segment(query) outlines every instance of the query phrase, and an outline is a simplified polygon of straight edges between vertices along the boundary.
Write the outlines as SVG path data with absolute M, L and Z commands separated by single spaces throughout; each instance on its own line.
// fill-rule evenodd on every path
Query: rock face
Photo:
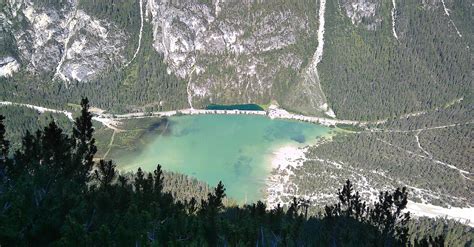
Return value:
M 77 8 L 77 1 L 70 0 L 66 2 L 59 8 L 51 6 L 40 6 L 29 0 L 22 1 L 11 0 L 7 3 L 10 7 L 7 13 L 8 22 L 17 24 L 4 28 L 9 28 L 16 42 L 19 60 L 26 70 L 33 73 L 51 73 L 65 81 L 73 80 L 86 81 L 92 78 L 98 72 L 116 63 L 123 63 L 123 56 L 125 34 L 106 21 L 93 18 L 83 11 Z
M 236 1 L 216 1 L 214 5 L 199 4 L 194 1 L 181 1 L 177 3 L 168 1 L 150 0 L 147 5 L 147 18 L 152 22 L 154 39 L 153 47 L 159 52 L 164 54 L 166 62 L 169 66 L 169 71 L 184 79 L 189 80 L 188 91 L 190 95 L 190 103 L 195 102 L 260 102 L 275 99 L 277 92 L 278 76 L 291 71 L 296 74 L 304 67 L 303 63 L 308 60 L 316 47 L 312 48 L 310 54 L 304 54 L 296 52 L 292 49 L 305 39 L 315 39 L 315 30 L 310 28 L 310 22 L 315 22 L 316 16 L 309 17 L 304 13 L 295 11 L 294 9 L 272 8 L 271 4 Z
M 369 30 L 374 30 L 380 26 L 382 19 L 380 11 L 381 2 L 377 0 L 341 0 L 340 3 L 346 14 L 354 25 L 362 25 Z
M 17 72 L 19 70 L 20 66 L 20 65 L 13 57 L 7 56 L 9 57 L 1 58 L 0 59 L 0 77 L 9 77 L 13 75 L 13 73 Z
M 284 0 L 266 1 L 215 0 L 211 1 L 186 0 L 180 1 L 154 0 L 137 0 L 130 8 L 134 9 L 143 6 L 140 13 L 146 27 L 147 37 L 152 36 L 142 46 L 152 46 L 155 51 L 163 55 L 168 73 L 172 73 L 186 82 L 189 105 L 199 107 L 211 103 L 258 103 L 265 104 L 276 101 L 286 108 L 301 104 L 296 102 L 312 102 L 304 109 L 294 108 L 302 113 L 311 108 L 313 112 L 324 112 L 326 101 L 321 91 L 317 74 L 312 72 L 314 65 L 312 61 L 318 44 L 319 1 L 302 0 L 296 3 Z M 34 75 L 51 75 L 55 80 L 87 82 L 94 79 L 97 74 L 112 67 L 120 69 L 131 59 L 130 52 L 125 54 L 125 46 L 129 50 L 138 46 L 135 42 L 135 33 L 128 35 L 116 25 L 113 19 L 101 19 L 81 8 L 81 0 L 69 0 L 54 4 L 33 0 L 7 0 L 4 10 L 0 11 L 1 27 L 5 37 L 11 36 L 13 49 L 0 57 L 10 57 L 18 61 L 4 69 L 9 76 L 20 68 Z M 294 90 L 302 91 L 295 95 Z
M 7 0 L 0 4 L 0 45 L 7 48 L 0 50 L 1 68 L 0 77 L 13 77 L 18 70 L 25 71 L 27 75 L 39 75 L 65 81 L 96 82 L 97 75 L 107 71 L 118 71 L 117 84 L 133 84 L 138 78 L 137 69 L 121 70 L 129 65 L 131 61 L 149 61 L 140 52 L 140 46 L 150 54 L 160 55 L 158 60 L 165 63 L 157 74 L 164 74 L 163 69 L 179 78 L 173 88 L 180 88 L 169 93 L 171 98 L 180 93 L 187 94 L 188 106 L 199 108 L 211 103 L 223 104 L 244 103 L 268 104 L 276 101 L 282 108 L 306 114 L 324 114 L 334 117 L 331 107 L 339 111 L 325 94 L 330 96 L 332 82 L 327 79 L 327 64 L 335 50 L 326 50 L 339 37 L 334 37 L 334 27 L 348 22 L 372 32 L 383 29 L 382 23 L 391 23 L 391 32 L 395 40 L 404 40 L 410 23 L 404 16 L 403 3 L 395 0 L 385 2 L 377 0 L 343 0 L 337 1 L 315 0 L 257 0 L 125 0 L 121 1 L 71 0 L 54 1 L 34 0 Z M 448 15 L 453 8 L 453 0 L 420 0 L 420 6 L 425 9 L 445 12 L 441 15 L 461 39 L 463 30 L 458 30 L 454 19 Z M 335 15 L 342 16 L 345 20 L 335 24 Z M 326 35 L 322 24 L 326 19 L 328 29 Z M 143 71 L 140 76 L 149 75 L 151 71 Z M 149 83 L 141 77 L 139 83 Z M 119 10 L 120 18 L 114 15 Z M 171 88 L 166 85 L 156 88 Z

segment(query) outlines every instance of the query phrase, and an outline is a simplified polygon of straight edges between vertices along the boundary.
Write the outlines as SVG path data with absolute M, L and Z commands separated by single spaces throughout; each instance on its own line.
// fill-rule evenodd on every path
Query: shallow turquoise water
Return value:
M 226 188 L 227 195 L 241 203 L 255 201 L 262 199 L 265 180 L 271 171 L 271 156 L 278 148 L 287 144 L 298 145 L 304 145 L 310 143 L 314 143 L 317 138 L 329 132 L 329 128 L 308 123 L 285 120 L 272 120 L 263 116 L 235 115 L 190 115 L 186 116 L 171 117 L 169 126 L 171 133 L 167 135 L 160 135 L 160 133 L 151 133 L 153 139 L 140 153 L 127 157 L 127 161 L 118 158 L 119 167 L 123 170 L 136 170 L 139 166 L 146 171 L 152 171 L 156 168 L 156 164 L 161 164 L 165 170 L 178 172 L 193 176 L 214 186 L 222 179 Z

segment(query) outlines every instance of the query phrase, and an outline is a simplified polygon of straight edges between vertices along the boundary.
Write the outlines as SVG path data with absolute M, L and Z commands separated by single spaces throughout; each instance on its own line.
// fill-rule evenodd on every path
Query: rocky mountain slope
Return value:
M 289 106 L 292 102 L 304 100 L 312 103 L 305 106 L 306 110 L 316 112 L 327 109 L 326 99 L 321 91 L 317 77 L 313 72 L 315 62 L 312 58 L 318 44 L 318 4 L 311 1 L 302 1 L 296 4 L 286 2 L 218 1 L 213 2 L 187 1 L 173 2 L 153 0 L 132 2 L 131 8 L 138 8 L 140 21 L 140 32 L 135 33 L 118 28 L 113 19 L 104 19 L 94 13 L 88 13 L 85 1 L 69 1 L 59 4 L 47 4 L 36 1 L 20 1 L 10 0 L 3 5 L 2 17 L 4 21 L 2 42 L 12 48 L 5 52 L 1 70 L 5 77 L 12 77 L 19 69 L 33 75 L 48 74 L 50 78 L 68 82 L 72 81 L 87 82 L 98 78 L 98 74 L 112 67 L 123 68 L 132 57 L 125 50 L 137 45 L 134 36 L 143 36 L 143 25 L 151 25 L 152 40 L 142 46 L 152 46 L 155 52 L 163 56 L 167 73 L 172 73 L 186 84 L 187 102 L 190 107 L 201 107 L 210 103 L 269 103 L 272 99 Z
M 48 73 L 61 80 L 68 81 L 72 80 L 85 81 L 92 79 L 97 72 L 118 63 L 124 63 L 124 43 L 127 38 L 124 32 L 109 22 L 92 17 L 78 7 L 78 3 L 74 1 L 66 1 L 60 6 L 36 3 L 32 1 L 17 1 L 13 0 L 6 3 L 2 15 L 5 20 L 3 30 L 13 37 L 13 41 L 16 45 L 9 56 L 3 59 L 15 57 L 10 63 L 21 61 L 21 69 L 31 73 Z
M 170 71 L 179 77 L 188 81 L 189 105 L 196 103 L 200 105 L 212 102 L 232 103 L 239 102 L 267 102 L 278 97 L 285 97 L 281 89 L 289 88 L 280 76 L 291 80 L 288 73 L 297 73 L 309 66 L 308 55 L 296 49 L 303 48 L 301 43 L 316 38 L 317 23 L 316 12 L 317 4 L 303 4 L 308 8 L 313 8 L 313 11 L 304 11 L 297 6 L 291 6 L 282 2 L 281 6 L 271 3 L 242 3 L 241 1 L 217 2 L 213 5 L 200 4 L 190 5 L 189 1 L 176 4 L 157 1 L 148 1 L 146 13 L 150 15 L 154 35 L 153 48 L 163 54 Z M 317 107 L 324 103 L 317 90 L 307 92 L 319 99 L 312 107 Z M 307 52 L 314 52 L 315 47 L 308 47 Z
M 448 0 L 418 1 L 376 1 L 372 0 L 316 1 L 199 1 L 195 0 L 177 1 L 145 0 L 110 1 L 70 0 L 66 1 L 9 0 L 1 4 L 1 42 L 2 46 L 0 76 L 16 87 L 11 80 L 53 82 L 74 87 L 78 82 L 89 83 L 89 89 L 83 85 L 60 94 L 69 99 L 92 88 L 113 87 L 115 91 L 133 90 L 113 99 L 133 98 L 129 104 L 137 107 L 149 105 L 176 108 L 186 106 L 199 108 L 211 103 L 251 103 L 266 104 L 276 102 L 287 109 L 312 115 L 339 116 L 352 119 L 379 118 L 430 108 L 463 96 L 472 83 L 469 63 L 472 53 L 469 46 L 472 41 L 472 19 L 468 10 L 473 8 L 466 1 L 456 2 Z M 172 74 L 172 85 L 163 86 L 163 80 L 154 79 L 150 74 Z M 164 65 L 146 70 L 138 63 L 152 59 Z M 160 96 L 150 96 L 142 89 L 144 85 L 157 87 L 153 93 Z M 445 89 L 445 96 L 433 101 L 431 95 Z M 172 101 L 163 95 L 174 95 L 176 100 Z M 401 100 L 407 102 L 401 106 L 396 103 Z M 108 78 L 114 78 L 114 82 L 106 82 Z M 6 93 L 1 97 L 15 97 Z
M 297 194 L 317 203 L 324 200 L 340 182 L 342 178 L 350 178 L 372 198 L 382 185 L 407 186 L 414 192 L 413 201 L 444 206 L 473 206 L 472 126 L 473 92 L 473 4 L 466 0 L 338 0 L 271 0 L 183 0 L 179 1 L 141 0 L 7 0 L 0 3 L 0 100 L 31 104 L 58 109 L 72 107 L 67 103 L 78 102 L 81 96 L 87 95 L 94 106 L 113 112 L 172 110 L 187 108 L 202 108 L 209 104 L 255 103 L 263 105 L 278 104 L 285 109 L 302 114 L 381 123 L 364 129 L 350 129 L 346 133 L 306 150 L 304 164 L 288 171 L 290 183 L 276 198 L 278 202 L 287 203 Z M 325 192 L 316 196 L 315 191 Z

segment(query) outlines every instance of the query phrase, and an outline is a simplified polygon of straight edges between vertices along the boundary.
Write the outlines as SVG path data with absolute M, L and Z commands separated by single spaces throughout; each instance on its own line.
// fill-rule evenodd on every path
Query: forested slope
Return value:
M 330 202 L 335 199 L 329 196 L 330 190 L 325 189 L 328 184 L 337 185 L 339 177 L 350 177 L 361 191 L 362 195 L 367 198 L 374 197 L 378 191 L 373 188 L 382 189 L 389 184 L 393 186 L 407 186 L 410 192 L 410 200 L 447 207 L 453 206 L 460 207 L 473 207 L 472 192 L 473 188 L 473 150 L 474 146 L 472 112 L 471 102 L 462 100 L 438 109 L 392 119 L 382 124 L 366 128 L 340 132 L 335 136 L 321 141 L 314 146 L 309 147 L 304 165 L 291 171 L 295 174 L 290 177 L 291 185 L 288 190 L 298 188 L 292 193 L 309 196 L 314 203 Z M 292 198 L 285 198 L 288 203 Z
M 166 179 L 159 165 L 153 173 L 144 173 L 140 169 L 131 177 L 119 175 L 112 161 L 93 161 L 96 150 L 91 119 L 92 115 L 88 111 L 88 101 L 83 100 L 81 114 L 76 118 L 71 135 L 65 134 L 53 121 L 34 135 L 26 134 L 22 146 L 9 156 L 9 142 L 5 138 L 4 116 L 0 116 L 0 203 L 4 205 L 0 215 L 0 243 L 5 246 L 55 245 L 96 246 L 128 246 L 133 245 L 156 246 L 273 246 L 277 245 L 292 246 L 317 246 L 321 245 L 362 246 L 372 245 L 379 246 L 417 246 L 468 245 L 472 244 L 474 232 L 471 228 L 448 221 L 410 221 L 410 213 L 404 211 L 407 204 L 407 188 L 399 188 L 392 192 L 381 192 L 379 199 L 371 206 L 361 200 L 359 192 L 355 192 L 349 179 L 337 193 L 339 203 L 325 206 L 324 214 L 317 217 L 308 217 L 308 204 L 303 200 L 294 199 L 286 211 L 279 206 L 269 210 L 263 202 L 249 205 L 227 207 L 222 203 L 226 196 L 224 185 L 220 182 L 213 192 L 201 197 L 200 193 L 190 199 L 179 200 L 166 191 Z
M 293 195 L 304 195 L 320 206 L 334 202 L 333 188 L 339 186 L 341 178 L 350 178 L 364 196 L 375 198 L 379 190 L 407 186 L 413 201 L 446 206 L 473 206 L 473 91 L 473 6 L 470 0 L 402 0 L 386 1 L 364 0 L 316 1 L 174 1 L 164 4 L 157 0 L 96 1 L 92 0 L 17 0 L 0 1 L 0 100 L 74 111 L 83 95 L 89 97 L 92 105 L 114 113 L 138 111 L 142 112 L 204 107 L 210 103 L 241 103 L 277 104 L 287 110 L 312 115 L 325 115 L 326 110 L 333 109 L 338 119 L 367 120 L 384 120 L 381 124 L 356 127 L 318 145 L 308 148 L 307 161 L 291 176 L 284 200 L 289 207 Z M 72 133 L 72 123 L 63 116 L 48 113 L 40 114 L 32 109 L 1 105 L 0 114 L 6 115 L 7 137 L 12 141 L 12 150 L 21 146 L 21 138 L 28 130 L 32 133 L 53 118 L 65 133 Z M 137 141 L 147 128 L 145 120 L 142 125 L 118 137 L 113 144 L 120 149 L 137 150 Z M 114 131 L 96 124 L 99 151 L 96 159 L 107 153 Z M 206 194 L 205 186 L 200 184 L 194 194 Z M 317 46 L 322 48 L 320 61 L 315 63 Z M 323 5 L 326 13 L 320 16 Z
M 376 26 L 368 31 L 363 19 L 360 25 L 354 25 L 336 1 L 328 1 L 325 53 L 319 68 L 323 88 L 336 115 L 341 118 L 358 119 L 383 119 L 442 106 L 454 100 L 464 97 L 472 97 L 473 88 L 472 65 L 472 29 L 462 29 L 465 35 L 459 36 L 454 27 L 451 17 L 446 15 L 441 1 L 396 1 L 396 10 L 391 1 L 381 1 L 376 6 L 379 22 L 369 24 Z M 451 13 L 460 15 L 472 7 L 464 1 L 452 1 Z M 472 18 L 456 19 L 458 26 L 472 25 Z M 394 11 L 395 20 L 393 28 L 392 23 L 391 11 Z

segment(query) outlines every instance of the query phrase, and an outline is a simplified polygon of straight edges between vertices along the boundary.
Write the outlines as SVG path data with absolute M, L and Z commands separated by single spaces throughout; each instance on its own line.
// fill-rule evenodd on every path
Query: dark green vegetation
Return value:
M 226 195 L 224 185 L 220 182 L 212 193 L 208 193 L 207 197 L 199 194 L 189 200 L 179 201 L 171 194 L 164 191 L 165 177 L 159 165 L 153 173 L 143 173 L 140 168 L 132 177 L 119 175 L 112 161 L 93 161 L 96 148 L 88 102 L 83 100 L 81 114 L 75 121 L 71 136 L 66 134 L 54 122 L 33 134 L 27 133 L 23 140 L 23 145 L 9 157 L 9 143 L 5 138 L 4 117 L 0 116 L 0 206 L 0 243 L 4 246 L 56 245 L 93 246 L 128 246 L 135 245 L 158 246 L 267 246 L 283 245 L 288 246 L 315 246 L 319 245 L 354 246 L 402 246 L 410 243 L 409 215 L 403 211 L 407 202 L 407 193 L 405 189 L 381 193 L 378 201 L 372 206 L 368 206 L 360 200 L 359 193 L 353 191 L 352 185 L 348 180 L 342 190 L 338 191 L 339 203 L 326 207 L 324 216 L 307 218 L 307 203 L 294 199 L 287 211 L 279 207 L 269 210 L 262 202 L 242 207 L 225 207 L 223 201 Z M 455 234 L 461 236 L 452 241 L 468 245 L 472 242 L 472 230 L 467 228 L 461 232 L 454 233 L 449 230 L 436 231 L 442 235 L 427 238 L 427 231 L 420 231 L 418 240 L 412 240 L 415 245 L 426 246 L 430 243 L 443 243 Z
M 93 0 L 79 0 L 79 8 L 96 17 L 102 19 L 112 20 L 113 22 L 121 28 L 127 30 L 128 32 L 135 33 L 137 32 L 136 28 L 140 26 L 140 13 L 139 2 L 135 0 L 124 0 L 120 1 L 108 0 L 103 0 L 99 1 Z
M 149 136 L 150 133 L 158 133 L 163 135 L 167 135 L 171 128 L 169 120 L 167 118 L 149 117 L 150 118 L 134 119 L 130 119 L 123 121 L 119 128 L 124 131 L 117 131 L 114 136 L 114 140 L 111 146 L 110 141 L 113 132 L 114 131 L 98 123 L 97 125 L 97 132 L 98 136 L 97 139 L 102 141 L 100 145 L 98 145 L 99 149 L 97 156 L 102 157 L 106 151 L 110 148 L 109 157 L 119 157 L 123 153 L 132 153 L 137 152 L 143 148 L 148 143 L 152 140 Z
M 461 223 L 452 220 L 442 219 L 420 218 L 415 221 L 412 221 L 408 224 L 409 226 L 410 241 L 413 242 L 420 238 L 428 239 L 432 236 L 444 235 L 444 246 L 473 246 L 474 233 L 471 228 Z M 443 246 L 440 244 L 434 244 L 431 246 Z M 424 246 L 429 246 L 425 244 Z
M 264 109 L 260 106 L 256 104 L 245 104 L 227 105 L 221 105 L 211 104 L 206 107 L 206 109 L 211 110 L 238 110 L 257 111 L 263 111 Z
M 471 7 L 469 0 L 446 2 L 451 16 L 446 15 L 439 0 L 434 2 L 397 0 L 395 28 L 398 39 L 392 33 L 391 1 L 377 3 L 376 18 L 380 18 L 372 31 L 365 28 L 373 19 L 363 20 L 361 25 L 354 25 L 339 1 L 327 1 L 323 57 L 318 67 L 319 79 L 329 104 L 339 118 L 344 119 L 370 120 L 397 117 L 410 112 L 435 109 L 457 99 L 471 97 L 473 87 L 471 70 L 472 52 L 470 47 L 473 42 Z M 0 99 L 57 108 L 65 107 L 66 102 L 78 102 L 83 95 L 87 95 L 96 106 L 116 112 L 178 109 L 189 107 L 186 97 L 187 81 L 167 73 L 168 65 L 164 63 L 163 58 L 153 47 L 153 28 L 150 22 L 145 21 L 140 51 L 132 63 L 126 67 L 114 64 L 92 81 L 87 83 L 72 82 L 67 86 L 61 81 L 51 81 L 53 73 L 31 73 L 22 68 L 13 78 L 0 78 Z M 236 65 L 247 67 L 247 62 L 255 58 L 256 54 L 240 54 L 226 53 L 221 56 L 199 54 L 196 61 L 207 66 L 202 74 L 192 76 L 197 85 L 205 85 L 210 78 L 216 85 L 205 89 L 212 92 L 213 103 L 233 103 L 254 102 L 267 105 L 272 98 L 288 109 L 316 114 L 318 109 L 311 109 L 309 102 L 318 97 L 301 84 L 302 76 L 317 46 L 318 13 L 319 3 L 314 1 L 288 1 L 282 0 L 277 3 L 253 3 L 247 11 L 239 3 L 228 3 L 218 18 L 243 18 L 244 37 L 255 35 L 257 28 L 252 23 L 259 23 L 267 13 L 283 13 L 288 9 L 298 17 L 308 17 L 308 26 L 303 29 L 308 33 L 297 33 L 296 42 L 282 50 L 262 52 L 261 57 L 266 66 L 257 68 L 257 74 L 272 74 L 272 89 L 255 95 L 255 89 L 241 93 L 235 88 L 222 86 L 220 82 L 236 80 Z M 109 21 L 128 34 L 125 38 L 125 61 L 131 59 L 137 47 L 140 24 L 139 0 L 113 1 L 80 0 L 78 8 L 97 18 Z M 0 41 L 4 48 L 0 54 L 18 57 L 13 35 L 3 29 Z M 64 1 L 34 1 L 41 8 L 59 8 Z M 209 104 L 210 99 L 195 97 L 195 107 L 203 107 Z M 302 63 L 298 70 L 281 66 L 294 60 Z M 453 21 L 463 36 L 457 34 Z M 290 27 L 282 26 L 283 33 Z M 249 100 L 248 95 L 256 96 Z
M 472 206 L 472 173 L 473 147 L 472 54 L 473 34 L 472 2 L 467 0 L 445 1 L 451 15 L 445 15 L 441 1 L 397 0 L 395 30 L 399 38 L 395 39 L 392 30 L 392 1 L 379 1 L 376 17 L 381 19 L 374 30 L 366 30 L 365 25 L 375 20 L 365 17 L 360 25 L 354 25 L 340 4 L 347 1 L 328 1 L 326 5 L 326 28 L 322 62 L 318 66 L 319 79 L 329 104 L 339 119 L 355 119 L 362 120 L 389 119 L 386 123 L 366 129 L 343 126 L 339 127 L 352 132 L 337 136 L 323 144 L 309 149 L 308 160 L 290 179 L 299 189 L 298 194 L 313 195 L 318 193 L 333 195 L 332 187 L 339 186 L 341 178 L 350 178 L 363 195 L 372 195 L 379 190 L 407 186 L 412 200 L 447 206 Z M 114 112 L 169 110 L 187 108 L 187 80 L 167 73 L 168 66 L 153 47 L 153 28 L 150 22 L 145 21 L 141 50 L 134 61 L 127 67 L 115 64 L 88 83 L 52 81 L 53 72 L 32 72 L 26 68 L 29 57 L 19 57 L 18 41 L 8 29 L 0 29 L 0 57 L 11 56 L 21 62 L 22 68 L 10 78 L 0 78 L 0 100 L 28 103 L 51 108 L 72 110 L 66 103 L 77 102 L 84 94 L 89 97 L 93 105 Z M 318 97 L 299 84 L 317 45 L 317 37 L 319 1 L 291 1 L 281 0 L 276 2 L 257 2 L 247 9 L 237 0 L 221 11 L 220 17 L 243 23 L 246 37 L 264 40 L 268 34 L 255 35 L 267 13 L 273 11 L 278 15 L 289 9 L 299 16 L 308 16 L 308 25 L 303 28 L 307 34 L 296 34 L 296 43 L 280 50 L 275 50 L 258 55 L 225 53 L 218 56 L 197 56 L 197 61 L 207 66 L 200 76 L 193 74 L 193 80 L 206 84 L 208 78 L 223 83 L 238 78 L 236 64 L 246 69 L 256 57 L 266 65 L 255 67 L 260 79 L 276 71 L 270 89 L 250 100 L 247 94 L 255 93 L 253 88 L 241 94 L 236 88 L 226 88 L 220 84 L 213 89 L 215 103 L 236 103 L 253 102 L 267 104 L 270 99 L 275 100 L 286 109 L 315 114 L 319 111 L 308 103 Z M 140 23 L 139 0 L 79 0 L 79 8 L 92 16 L 109 22 L 124 30 L 125 54 L 124 60 L 129 61 L 136 50 Z M 7 138 L 11 141 L 11 152 L 22 147 L 20 142 L 28 129 L 31 133 L 49 123 L 53 116 L 64 133 L 71 134 L 73 126 L 64 116 L 56 114 L 40 114 L 31 109 L 9 106 L 0 108 L 0 115 L 6 115 Z M 149 129 L 131 120 L 130 132 L 116 133 L 110 155 L 116 150 L 138 150 L 143 140 L 139 138 Z M 173 194 L 176 199 L 187 200 L 193 195 L 199 198 L 208 192 L 202 184 L 194 191 L 182 196 L 183 188 L 194 186 L 188 178 L 177 178 L 166 191 L 173 191 L 174 185 L 182 182 Z M 97 125 L 96 135 L 98 150 L 95 157 L 103 157 L 113 134 L 112 130 Z M 62 9 L 66 0 L 34 0 L 40 8 Z M 209 105 L 208 99 L 194 99 L 194 107 Z M 271 26 L 284 33 L 290 30 L 284 25 L 275 25 L 270 18 Z M 299 64 L 299 69 L 281 68 L 284 63 Z M 0 10 L 9 9 L 10 2 L 0 1 Z M 444 226 L 454 232 L 463 232 L 458 228 L 449 223 Z M 321 205 L 334 203 L 323 198 L 315 202 Z M 404 117 L 405 113 L 420 112 L 419 116 Z M 453 246 L 460 246 L 464 242 L 449 242 Z M 202 0 L 209 6 L 213 6 L 212 1 Z M 429 229 L 432 223 L 426 223 L 423 227 Z M 454 25 L 462 34 L 462 38 L 457 34 Z M 459 238 L 455 233 L 449 241 Z M 250 75 L 244 82 L 253 80 Z M 290 195 L 285 201 L 293 200 Z
M 18 102 L 26 102 L 47 107 L 62 108 L 69 102 L 77 102 L 86 94 L 94 105 L 115 112 L 124 112 L 138 110 L 163 110 L 189 108 L 186 97 L 187 78 L 181 79 L 167 72 L 168 66 L 163 60 L 164 55 L 157 52 L 153 47 L 153 25 L 147 20 L 144 24 L 140 50 L 133 62 L 126 67 L 116 62 L 91 81 L 86 83 L 73 81 L 52 80 L 54 72 L 50 71 L 38 73 L 32 73 L 24 68 L 28 61 L 22 61 L 16 50 L 17 43 L 10 32 L 5 31 L 0 40 L 9 50 L 4 52 L 22 62 L 21 70 L 11 78 L 0 78 L 0 99 Z M 295 2 L 283 0 L 271 3 L 257 2 L 249 5 L 250 9 L 243 8 L 239 2 L 227 3 L 220 17 L 242 26 L 246 38 L 256 35 L 266 36 L 266 26 L 274 24 L 265 16 L 277 17 L 282 13 L 292 12 L 301 19 L 308 19 L 307 27 L 301 28 L 300 22 L 281 20 L 281 33 L 286 33 L 289 28 L 300 28 L 296 33 L 298 37 L 296 43 L 277 51 L 261 51 L 260 59 L 264 64 L 264 69 L 258 69 L 258 73 L 268 73 L 269 77 L 263 79 L 269 84 L 275 84 L 270 89 L 246 89 L 247 93 L 255 97 L 255 102 L 267 104 L 274 98 L 280 101 L 286 101 L 292 85 L 300 79 L 300 72 L 288 65 L 283 66 L 281 61 L 293 57 L 287 64 L 301 64 L 296 67 L 305 67 L 311 59 L 310 54 L 314 53 L 316 45 L 317 15 L 317 3 L 309 0 Z M 97 19 L 110 22 L 127 35 L 122 42 L 125 42 L 124 60 L 129 61 L 137 48 L 140 25 L 140 9 L 138 0 L 115 1 L 111 0 L 98 1 L 94 0 L 79 0 L 78 9 Z M 221 56 L 200 54 L 197 58 L 198 62 L 206 65 L 205 71 L 198 78 L 195 74 L 193 78 L 197 84 L 204 83 L 210 78 L 220 84 L 237 79 L 236 71 L 249 66 L 246 64 L 254 60 L 254 54 L 237 54 L 227 51 Z M 195 108 L 204 107 L 213 102 L 228 104 L 252 101 L 245 94 L 238 94 L 236 89 L 218 85 L 211 90 L 215 90 L 212 102 L 208 98 L 195 100 Z M 59 8 L 66 5 L 64 1 L 57 0 L 39 1 L 34 1 L 35 7 L 42 8 Z M 248 75 L 248 80 L 256 80 L 254 75 Z M 261 28 L 254 27 L 254 23 L 261 23 Z M 245 21 L 235 20 L 246 15 Z M 202 1 L 206 4 L 210 1 Z M 5 3 L 5 6 L 13 4 Z M 213 8 L 213 4 L 207 4 Z
M 7 137 L 10 141 L 12 146 L 12 150 L 16 149 L 20 147 L 22 138 L 28 130 L 31 134 L 38 129 L 40 129 L 50 123 L 54 119 L 56 124 L 66 132 L 70 134 L 72 129 L 71 121 L 67 117 L 62 114 L 48 113 L 40 113 L 34 109 L 29 108 L 20 106 L 6 106 L 0 105 L 0 115 L 3 115 L 5 118 L 5 122 Z
M 79 102 L 82 96 L 87 95 L 95 106 L 115 112 L 128 112 L 133 110 L 150 111 L 180 109 L 188 107 L 186 99 L 186 82 L 167 72 L 167 66 L 163 61 L 163 55 L 156 52 L 152 46 L 153 40 L 153 33 L 151 23 L 144 22 L 142 44 L 138 55 L 128 67 L 115 64 L 92 80 L 86 83 L 73 81 L 66 84 L 61 80 L 53 80 L 53 73 L 32 73 L 22 70 L 12 78 L 0 77 L 0 99 L 16 102 L 26 102 L 37 105 L 59 109 L 67 109 L 66 103 Z M 137 47 L 140 22 L 139 1 L 98 1 L 80 0 L 79 8 L 90 12 L 94 17 L 106 19 L 125 30 L 130 36 L 126 43 L 125 50 L 127 61 L 131 59 Z M 0 38 L 0 42 L 8 42 L 8 36 Z M 62 1 L 52 1 L 52 4 L 63 4 Z
M 186 99 L 186 82 L 178 78 L 172 74 L 168 74 L 166 70 L 167 66 L 163 61 L 163 56 L 155 51 L 152 45 L 152 26 L 145 22 L 141 48 L 136 58 L 127 68 L 113 68 L 100 76 L 91 82 L 86 83 L 78 83 L 62 92 L 65 98 L 73 102 L 77 102 L 82 95 L 88 95 L 92 102 L 99 107 L 110 110 L 114 112 L 125 112 L 134 110 L 149 111 L 153 111 L 177 109 L 181 109 L 189 107 Z M 133 44 L 132 55 L 138 41 L 130 43 Z
M 331 107 L 340 119 L 383 119 L 421 110 L 434 109 L 461 97 L 472 97 L 473 82 L 472 77 L 472 28 L 463 28 L 472 25 L 472 17 L 467 17 L 465 12 L 473 8 L 468 1 L 446 1 L 454 16 L 464 16 L 454 20 L 464 35 L 459 37 L 449 17 L 445 15 L 441 2 L 431 5 L 419 0 L 397 0 L 396 30 L 399 40 L 392 35 L 391 1 L 380 1 L 380 12 L 381 24 L 374 30 L 367 30 L 364 25 L 354 26 L 346 15 L 343 8 L 337 7 L 338 1 L 327 1 L 325 46 L 323 59 L 319 67 L 321 82 Z
M 301 168 L 295 171 L 294 182 L 299 188 L 301 193 L 311 194 L 318 190 L 320 193 L 331 194 L 326 188 L 339 184 L 338 178 L 342 177 L 349 178 L 360 188 L 366 190 L 366 195 L 374 194 L 373 188 L 408 186 L 411 192 L 410 199 L 419 202 L 423 200 L 429 203 L 437 205 L 468 206 L 472 205 L 472 192 L 474 188 L 472 159 L 474 160 L 473 146 L 474 146 L 472 117 L 473 113 L 472 103 L 467 99 L 417 115 L 391 119 L 385 123 L 352 132 L 341 133 L 317 146 L 309 148 L 308 159 Z M 315 178 L 307 174 L 320 174 Z

